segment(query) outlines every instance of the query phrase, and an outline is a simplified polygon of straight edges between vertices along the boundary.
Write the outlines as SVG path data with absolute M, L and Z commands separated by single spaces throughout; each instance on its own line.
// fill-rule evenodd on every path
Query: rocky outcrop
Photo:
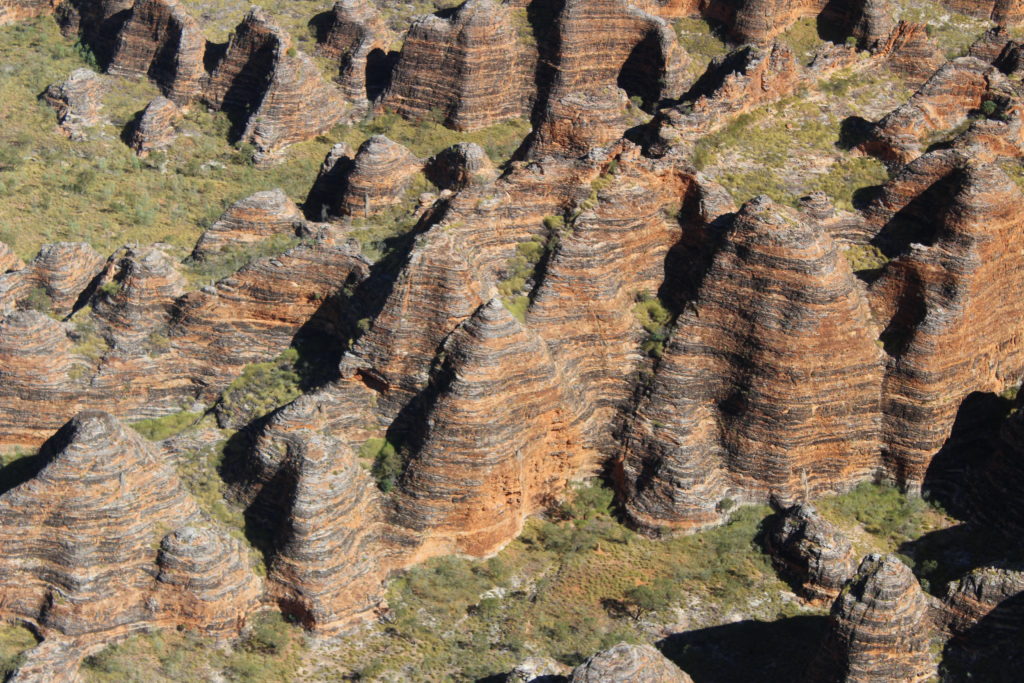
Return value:
M 90 46 L 102 66 L 108 64 L 117 45 L 117 37 L 134 4 L 134 0 L 66 0 L 56 6 L 56 17 L 65 37 L 71 38 L 78 35 L 84 43 Z
M 86 243 L 60 242 L 43 246 L 35 258 L 26 267 L 0 275 L 0 310 L 7 312 L 19 307 L 37 307 L 61 315 L 68 314 L 78 302 L 89 285 L 101 270 L 104 259 Z
M 498 171 L 481 146 L 474 143 L 462 142 L 443 150 L 429 160 L 424 170 L 428 178 L 439 188 L 459 191 L 470 185 L 491 183 L 497 176 Z
M 382 135 L 375 135 L 366 140 L 360 147 L 347 173 L 338 179 L 340 183 L 334 190 L 329 212 L 332 216 L 353 216 L 369 217 L 401 202 L 415 174 L 422 169 L 423 163 L 403 146 Z
M 159 460 L 142 438 L 102 412 L 82 412 L 45 444 L 39 456 L 47 464 L 34 478 L 0 496 L 0 611 L 5 617 L 24 620 L 36 625 L 42 632 L 101 640 L 116 637 L 138 628 L 182 626 L 218 636 L 238 633 L 246 614 L 255 607 L 260 588 L 240 543 L 218 530 L 200 536 L 186 527 L 207 523 L 166 462 Z
M 574 417 L 562 392 L 563 383 L 542 341 L 520 323 L 497 297 L 484 305 L 446 341 L 436 377 L 437 398 L 433 401 L 401 482 L 396 522 L 417 532 L 423 546 L 418 552 L 425 556 L 458 552 L 481 556 L 493 553 L 519 532 L 526 516 L 540 509 L 546 499 L 562 490 L 579 465 L 578 437 L 574 437 Z
M 631 645 L 624 642 L 609 649 L 594 655 L 575 668 L 569 678 L 570 683 L 604 683 L 614 681 L 634 681 L 638 683 L 692 683 L 691 677 L 677 667 L 656 649 L 649 645 Z
M 267 191 L 261 191 L 235 203 L 201 236 L 192 253 L 193 258 L 204 258 L 217 252 L 240 248 L 280 235 L 296 236 L 302 232 L 305 221 L 298 207 L 280 188 Z
M 25 267 L 24 263 L 13 251 L 7 244 L 0 242 L 0 274 L 7 273 L 13 271 L 20 270 Z
M 766 501 L 771 496 L 790 501 L 844 488 L 879 468 L 879 395 L 882 361 L 868 307 L 847 262 L 828 234 L 763 196 L 747 202 L 728 231 L 692 304 L 687 304 L 675 324 L 649 393 L 642 399 L 625 436 L 621 476 L 626 510 L 632 521 L 642 528 L 691 530 L 717 522 L 722 516 L 722 498 Z M 841 357 L 829 352 L 843 347 Z
M 290 37 L 259 8 L 253 8 L 236 28 L 224 56 L 209 75 L 203 95 L 209 105 L 227 112 L 233 123 L 235 137 L 255 145 L 254 159 L 259 163 L 268 163 L 278 159 L 288 145 L 311 138 L 328 130 L 341 119 L 345 112 L 344 102 L 337 88 L 323 80 L 319 70 L 309 57 L 293 48 Z
M 792 51 L 783 43 L 776 43 L 769 47 L 746 46 L 712 62 L 706 74 L 692 87 L 683 104 L 660 112 L 652 123 L 659 138 L 654 148 L 662 152 L 672 147 L 689 145 L 704 136 L 722 127 L 731 119 L 754 108 L 785 96 L 795 89 L 801 77 Z
M 835 601 L 846 581 L 854 575 L 856 568 L 856 560 L 851 543 L 836 527 L 822 518 L 810 504 L 804 503 L 792 507 L 775 516 L 765 536 L 765 544 L 779 572 L 799 587 L 801 595 L 814 603 Z
M 880 43 L 877 49 L 877 54 L 884 58 L 888 67 L 912 84 L 922 84 L 947 61 L 934 39 L 927 35 L 925 24 L 900 21 L 885 40 Z
M 365 0 L 340 0 L 332 7 L 329 22 L 317 47 L 318 53 L 326 57 L 339 60 L 339 81 L 346 100 L 365 108 L 386 84 L 387 79 L 388 53 L 394 36 L 384 23 L 375 7 Z
M 17 22 L 52 13 L 57 5 L 57 0 L 0 0 L 0 25 Z
M 932 632 L 925 595 L 910 569 L 894 556 L 872 554 L 864 559 L 855 576 L 833 604 L 829 620 L 829 629 L 819 654 L 813 664 L 809 680 L 861 682 L 887 680 L 915 682 L 928 680 L 936 671 L 929 650 Z
M 992 90 L 1001 86 L 1005 80 L 1001 73 L 992 65 L 972 57 L 964 57 L 952 61 L 939 68 L 908 102 L 887 115 L 874 126 L 867 141 L 861 146 L 865 151 L 886 161 L 903 165 L 919 155 L 926 137 L 952 128 L 966 119 L 969 114 L 980 109 L 983 102 L 991 97 Z
M 990 20 L 1002 26 L 1016 25 L 1024 21 L 1024 8 L 1018 0 L 944 0 L 943 4 L 949 8 L 967 15 Z
M 175 126 L 182 117 L 182 112 L 172 101 L 164 97 L 157 97 L 146 106 L 132 130 L 129 142 L 129 146 L 141 157 L 147 157 L 151 151 L 164 150 L 170 147 L 176 136 Z
M 603 147 L 617 140 L 631 124 L 626 115 L 626 95 L 639 97 L 648 108 L 664 100 L 680 96 L 683 89 L 681 76 L 686 57 L 667 22 L 633 7 L 621 0 L 568 0 L 557 18 L 558 43 L 552 61 L 553 75 L 535 114 L 535 128 L 529 151 L 530 158 L 541 158 L 548 155 L 581 156 L 596 147 Z
M 955 635 L 968 637 L 973 640 L 999 641 L 1017 634 L 1024 628 L 1024 570 L 999 567 L 981 567 L 973 570 L 964 577 L 949 586 L 943 604 L 942 614 L 943 626 Z
M 960 402 L 973 391 L 1002 391 L 1024 375 L 1024 357 L 1016 328 L 1001 321 L 1016 320 L 1021 313 L 1018 299 L 1000 294 L 1004 282 L 1013 281 L 1024 268 L 1021 254 L 999 246 L 1019 240 L 1024 222 L 1016 208 L 1022 200 L 1020 189 L 996 166 L 966 161 L 933 187 L 937 203 L 927 222 L 904 224 L 903 251 L 871 286 L 870 299 L 874 315 L 886 326 L 881 338 L 891 357 L 883 386 L 885 457 L 891 476 L 912 491 L 920 487 L 931 459 L 949 436 Z M 886 228 L 890 230 L 901 226 L 897 221 Z
M 102 124 L 101 110 L 102 106 L 101 98 L 105 87 L 103 78 L 88 68 L 80 68 L 71 73 L 67 80 L 62 83 L 48 86 L 41 97 L 48 105 L 56 111 L 59 129 L 73 140 L 86 140 L 90 129 Z
M 383 558 L 381 497 L 374 481 L 358 462 L 352 449 L 330 437 L 309 431 L 290 432 L 287 458 L 274 484 L 283 488 L 285 520 L 278 531 L 277 548 L 269 569 L 271 591 L 285 612 L 294 614 L 304 626 L 322 633 L 342 632 L 368 616 L 383 603 L 383 580 L 387 571 Z
M 0 422 L 0 441 L 6 445 L 36 445 L 53 432 L 53 424 L 66 417 L 54 414 L 66 410 L 74 414 L 81 399 L 68 379 L 73 367 L 72 344 L 59 322 L 37 311 L 18 311 L 0 319 L 0 394 L 6 419 Z
M 176 0 L 136 0 L 118 36 L 116 45 L 107 73 L 134 78 L 149 77 L 158 85 L 165 96 L 176 104 L 185 105 L 198 96 L 201 80 L 205 73 L 203 62 L 205 39 L 199 25 Z
M 383 103 L 407 118 L 421 119 L 438 112 L 448 127 L 465 131 L 480 129 L 527 113 L 528 102 L 517 95 L 524 89 L 516 84 L 523 72 L 519 61 L 528 59 L 509 9 L 493 0 L 468 0 L 452 13 L 422 17 L 413 24 L 407 35 L 388 90 Z
M 103 285 L 99 289 L 93 302 L 94 317 L 102 324 L 104 334 L 114 349 L 141 351 L 140 346 L 154 330 L 165 328 L 169 321 L 174 300 L 185 292 L 186 284 L 184 277 L 179 273 L 174 262 L 159 244 L 147 247 L 128 248 L 123 255 L 112 257 Z

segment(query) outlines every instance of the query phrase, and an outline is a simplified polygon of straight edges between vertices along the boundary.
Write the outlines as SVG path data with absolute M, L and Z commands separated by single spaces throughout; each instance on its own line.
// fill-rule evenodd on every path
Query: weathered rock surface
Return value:
M 346 100 L 365 108 L 384 86 L 387 79 L 388 57 L 387 53 L 394 37 L 381 18 L 375 7 L 366 0 L 338 0 L 332 9 L 329 23 L 317 48 L 318 54 L 339 60 L 339 81 Z
M 924 139 L 931 134 L 950 129 L 966 119 L 969 113 L 979 110 L 985 100 L 994 97 L 989 93 L 1004 82 L 1002 74 L 990 64 L 973 57 L 962 57 L 941 66 L 911 98 L 908 102 L 887 115 L 875 125 L 868 140 L 863 145 L 863 150 L 884 160 L 901 164 L 907 163 L 921 153 Z
M 837 528 L 822 518 L 810 504 L 804 503 L 792 507 L 778 514 L 773 520 L 765 536 L 765 544 L 779 572 L 799 586 L 803 596 L 812 602 L 833 601 L 839 594 L 846 581 L 852 577 L 857 569 L 852 543 Z
M 5 617 L 26 620 L 47 633 L 108 639 L 141 627 L 182 626 L 221 636 L 237 633 L 259 595 L 259 583 L 240 544 L 222 531 L 210 531 L 203 543 L 196 543 L 187 526 L 206 522 L 193 499 L 184 490 L 168 464 L 159 460 L 142 438 L 102 412 L 84 412 L 67 424 L 43 447 L 40 456 L 46 464 L 36 477 L 0 496 L 0 564 L 0 611 Z M 163 538 L 169 530 L 177 530 L 172 537 Z
M 160 87 L 165 96 L 176 104 L 184 105 L 198 96 L 202 77 L 205 73 L 203 62 L 205 39 L 199 25 L 176 0 L 136 0 L 118 36 L 113 56 L 107 73 L 134 78 L 149 77 Z
M 1020 316 L 1018 299 L 999 294 L 1002 284 L 1014 281 L 1024 268 L 1022 255 L 1001 245 L 1015 243 L 1024 227 L 1024 219 L 1016 208 L 1022 200 L 1020 189 L 996 166 L 966 161 L 933 186 L 938 209 L 923 223 L 910 222 L 902 241 L 909 244 L 870 287 L 872 312 L 886 326 L 881 338 L 891 358 L 883 386 L 885 457 L 891 476 L 911 490 L 919 488 L 931 459 L 948 437 L 961 401 L 973 391 L 1002 391 L 1024 374 L 1024 359 L 1017 329 L 1002 323 Z
M 443 189 L 458 191 L 472 184 L 488 184 L 498 176 L 498 171 L 481 146 L 474 143 L 463 142 L 443 150 L 429 160 L 425 168 L 426 175 L 434 184 Z
M 635 681 L 639 683 L 692 683 L 691 677 L 677 667 L 656 649 L 649 645 L 633 645 L 621 643 L 609 649 L 594 655 L 575 668 L 569 678 L 570 683 L 610 683 L 614 681 Z
M 81 68 L 71 73 L 67 80 L 62 83 L 48 86 L 41 97 L 57 114 L 58 126 L 63 133 L 74 140 L 83 140 L 88 137 L 89 129 L 97 126 L 102 123 L 101 111 L 102 105 L 101 98 L 105 85 L 102 77 L 89 69 Z
M 725 498 L 766 501 L 771 494 L 784 501 L 844 488 L 879 468 L 879 392 L 882 362 L 867 304 L 844 258 L 829 235 L 763 196 L 747 202 L 729 229 L 694 301 L 679 315 L 648 395 L 643 398 L 626 433 L 622 471 L 626 512 L 642 528 L 696 529 L 717 522 L 723 515 L 719 501 Z M 828 352 L 843 347 L 842 357 Z
M 109 63 L 117 44 L 117 37 L 134 3 L 134 0 L 66 0 L 56 6 L 56 17 L 65 37 L 79 35 L 83 42 L 91 47 L 101 65 Z
M 305 221 L 299 208 L 280 188 L 267 191 L 261 191 L 235 203 L 201 236 L 192 253 L 193 258 L 201 258 L 226 249 L 238 249 L 269 238 L 281 235 L 294 236 L 302 232 Z
M 889 68 L 914 84 L 923 84 L 939 68 L 946 62 L 945 57 L 935 41 L 926 32 L 926 25 L 919 23 L 912 23 L 900 20 L 885 40 L 880 43 L 876 53 L 884 57 Z
M 383 603 L 383 581 L 388 569 L 383 557 L 381 496 L 372 478 L 359 464 L 352 449 L 332 438 L 309 431 L 290 432 L 288 456 L 273 485 L 282 489 L 284 521 L 278 532 L 277 549 L 269 568 L 271 591 L 284 611 L 295 614 L 304 625 L 323 633 L 338 632 L 367 617 Z
M 964 577 L 948 587 L 942 610 L 944 627 L 957 636 L 966 636 L 973 640 L 997 641 L 1016 635 L 1024 628 L 1024 570 L 1000 567 L 982 567 L 973 570 Z
M 7 244 L 0 242 L 0 273 L 6 273 L 24 268 L 25 264 L 13 251 Z
M 0 25 L 17 22 L 52 13 L 57 5 L 57 0 L 0 0 Z
M 690 102 L 661 111 L 652 123 L 660 139 L 655 147 L 662 151 L 670 147 L 691 144 L 701 137 L 722 127 L 732 118 L 746 112 L 755 107 L 781 98 L 793 91 L 799 82 L 800 74 L 792 51 L 784 44 L 776 43 L 768 47 L 746 46 L 712 62 L 707 73 L 692 87 L 686 98 Z
M 173 142 L 177 134 L 175 127 L 176 123 L 182 118 L 182 112 L 171 100 L 161 96 L 154 99 L 146 107 L 141 114 L 131 133 L 129 145 L 141 158 L 147 156 L 153 151 L 167 149 Z
M 456 330 L 445 345 L 443 361 L 437 371 L 437 397 L 430 408 L 412 458 L 401 481 L 396 522 L 419 533 L 426 547 L 421 552 L 431 555 L 459 552 L 482 556 L 494 552 L 518 533 L 527 515 L 539 510 L 547 498 L 561 490 L 579 466 L 578 439 L 573 434 L 575 420 L 562 393 L 562 382 L 542 340 L 526 329 L 496 297 L 481 307 L 470 320 Z
M 421 119 L 438 111 L 446 125 L 457 130 L 477 130 L 527 113 L 528 102 L 519 95 L 525 88 L 515 83 L 524 74 L 519 62 L 528 59 L 509 9 L 493 0 L 468 0 L 453 12 L 422 17 L 413 24 L 405 40 L 384 104 L 407 118 Z
M 809 680 L 847 681 L 851 682 L 889 680 L 914 682 L 928 680 L 936 672 L 929 650 L 932 631 L 925 596 L 911 570 L 894 556 L 873 554 L 864 559 L 855 576 L 833 604 L 829 622 L 829 629 L 821 650 L 812 667 Z
M 345 109 L 340 91 L 321 77 L 319 70 L 308 56 L 295 50 L 289 36 L 258 8 L 253 8 L 236 28 L 224 56 L 209 75 L 202 96 L 211 107 L 226 110 L 234 125 L 235 136 L 256 146 L 255 160 L 261 164 L 279 159 L 286 146 L 311 138 L 328 130 L 344 115 Z
M 104 260 L 92 247 L 85 243 L 75 242 L 61 242 L 43 246 L 35 258 L 23 268 L 0 275 L 0 311 L 9 312 L 15 308 L 34 305 L 38 307 L 46 306 L 48 310 L 60 315 L 70 312 L 79 300 L 88 286 L 101 270 Z
M 402 201 L 414 175 L 422 169 L 423 163 L 406 148 L 382 135 L 375 135 L 365 141 L 360 147 L 347 173 L 339 179 L 340 185 L 334 189 L 334 197 L 329 214 L 339 216 L 354 215 L 364 217 L 372 216 Z
M 1024 8 L 1018 0 L 944 0 L 943 4 L 956 11 L 972 16 L 991 20 L 1002 26 L 1015 25 L 1024 21 Z
M 65 410 L 74 413 L 81 398 L 68 378 L 73 367 L 72 344 L 59 322 L 37 311 L 18 311 L 4 317 L 0 322 L 0 388 L 6 420 L 0 421 L 0 439 L 4 444 L 21 445 L 36 445 L 53 432 L 54 409 Z

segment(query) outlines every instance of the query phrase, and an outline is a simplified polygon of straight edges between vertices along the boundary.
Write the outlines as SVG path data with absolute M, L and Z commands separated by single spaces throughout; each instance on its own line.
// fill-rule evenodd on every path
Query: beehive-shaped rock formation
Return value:
M 339 0 L 332 8 L 329 23 L 317 48 L 320 55 L 339 60 L 339 81 L 346 100 L 364 106 L 368 105 L 368 100 L 382 88 L 387 77 L 382 71 L 387 68 L 387 54 L 394 36 L 384 23 L 375 7 L 366 0 Z
M 955 635 L 966 636 L 973 640 L 999 641 L 1017 635 L 1024 629 L 1024 570 L 996 567 L 981 567 L 971 571 L 960 580 L 949 585 L 942 609 L 944 626 Z
M 594 655 L 575 668 L 569 678 L 570 683 L 603 683 L 615 681 L 634 681 L 638 683 L 692 683 L 691 677 L 677 667 L 656 649 L 649 645 L 634 645 L 622 643 Z
M 235 203 L 224 212 L 213 225 L 202 234 L 193 251 L 193 258 L 203 258 L 220 251 L 242 248 L 275 236 L 295 236 L 300 232 L 305 223 L 301 212 L 293 201 L 280 189 L 258 192 Z
M 47 305 L 52 312 L 63 315 L 71 311 L 86 289 L 102 268 L 103 259 L 89 244 L 78 242 L 61 242 L 43 246 L 35 258 L 24 268 L 0 275 L 0 309 L 8 312 L 17 307 L 23 307 L 30 304 L 41 305 L 38 299 L 40 289 L 45 295 Z
M 836 600 L 831 611 L 828 631 L 821 651 L 812 666 L 808 680 L 845 681 L 851 683 L 887 680 L 913 683 L 927 680 L 936 672 L 929 651 L 932 632 L 925 595 L 910 569 L 894 556 L 874 554 L 866 557 L 849 585 Z
M 180 105 L 186 104 L 199 94 L 200 82 L 204 74 L 203 57 L 205 49 L 205 38 L 199 25 L 176 0 L 136 0 L 119 34 L 108 72 L 116 75 L 139 78 L 148 77 L 156 83 L 167 98 Z
M 877 54 L 884 57 L 888 67 L 913 85 L 923 84 L 938 69 L 946 62 L 945 56 L 937 44 L 927 33 L 925 24 L 908 22 L 900 20 L 888 37 L 878 45 Z
M 991 20 L 1002 26 L 1016 25 L 1024 21 L 1024 8 L 1018 0 L 944 0 L 943 4 L 952 9 L 967 15 Z
M 284 520 L 278 533 L 277 548 L 269 569 L 271 590 L 285 611 L 295 614 L 304 625 L 325 634 L 350 628 L 358 620 L 367 616 L 383 602 L 383 580 L 388 568 L 383 564 L 382 517 L 380 494 L 373 479 L 359 464 L 352 449 L 333 439 L 310 431 L 291 433 L 288 461 L 284 463 Z
M 178 272 L 175 263 L 158 244 L 150 247 L 130 248 L 110 265 L 108 283 L 98 294 L 93 306 L 96 317 L 103 322 L 105 331 L 115 348 L 130 348 L 142 342 L 153 330 L 168 324 L 174 300 L 183 294 L 186 288 L 185 278 Z
M 422 162 L 403 146 L 382 135 L 375 135 L 365 141 L 360 147 L 349 172 L 341 181 L 343 185 L 336 189 L 334 215 L 371 216 L 402 201 L 414 175 L 422 169 Z
M 56 0 L 0 0 L 0 25 L 17 22 L 52 13 L 58 4 Z
M 0 422 L 0 438 L 5 444 L 34 445 L 53 432 L 52 424 L 66 418 L 58 414 L 66 410 L 75 411 L 78 400 L 69 383 L 69 373 L 72 369 L 72 344 L 60 324 L 48 316 L 36 311 L 17 311 L 0 320 L 0 394 L 6 419 Z
M 277 159 L 288 145 L 311 138 L 331 128 L 344 115 L 344 105 L 339 91 L 321 77 L 319 70 L 309 57 L 295 50 L 289 36 L 281 29 L 259 8 L 253 8 L 236 28 L 225 54 L 209 76 L 203 95 L 210 106 L 226 111 L 234 124 L 236 137 L 255 145 L 257 162 L 267 162 Z
M 443 150 L 430 159 L 425 169 L 428 178 L 440 188 L 458 191 L 472 184 L 485 184 L 494 180 L 498 175 L 498 171 L 482 147 L 474 143 L 462 142 Z
M 182 625 L 221 634 L 237 633 L 245 614 L 253 608 L 259 589 L 240 545 L 223 537 L 210 541 L 216 546 L 195 554 L 181 538 L 160 541 L 168 532 L 203 520 L 196 503 L 184 490 L 168 464 L 159 460 L 142 438 L 103 412 L 84 412 L 68 423 L 43 448 L 40 456 L 47 464 L 37 476 L 0 497 L 0 610 L 6 617 L 27 620 L 47 632 L 101 639 L 116 636 L 142 626 Z M 187 581 L 182 574 L 214 569 L 218 572 L 203 573 L 203 581 Z M 189 619 L 191 609 L 200 620 Z M 196 568 L 186 566 L 196 560 Z
M 148 156 L 151 151 L 167 149 L 175 139 L 176 133 L 175 125 L 182 117 L 182 111 L 170 100 L 161 96 L 151 101 L 142 112 L 131 133 L 129 145 L 140 157 Z
M 460 551 L 479 556 L 490 554 L 517 534 L 526 516 L 538 510 L 547 496 L 559 492 L 579 466 L 578 439 L 574 433 L 574 418 L 562 392 L 562 382 L 542 341 L 516 320 L 499 299 L 491 299 L 445 343 L 444 358 L 437 375 L 437 394 L 402 481 L 396 522 L 419 533 L 424 547 L 419 551 L 426 556 Z
M 766 534 L 765 543 L 778 570 L 800 587 L 801 594 L 812 602 L 831 602 L 837 597 L 846 581 L 854 575 L 856 568 L 856 560 L 851 542 L 838 529 L 822 518 L 812 506 L 806 503 L 791 507 L 776 516 Z
M 763 196 L 748 202 L 737 216 L 692 303 L 687 305 L 677 320 L 649 394 L 641 402 L 625 440 L 624 474 L 626 510 L 640 527 L 692 529 L 715 522 L 721 515 L 718 503 L 724 497 L 766 501 L 770 493 L 787 500 L 844 488 L 879 467 L 879 385 L 883 368 L 867 305 L 847 263 L 828 234 Z M 829 351 L 843 347 L 841 356 Z
M 445 124 L 457 130 L 476 130 L 526 113 L 526 103 L 520 96 L 516 81 L 522 72 L 517 60 L 526 59 L 509 8 L 492 0 L 469 0 L 448 16 L 430 15 L 415 21 L 407 35 L 384 103 L 405 117 L 421 119 L 438 110 L 444 118 Z
M 102 123 L 101 113 L 102 103 L 101 99 L 105 86 L 103 78 L 88 68 L 80 68 L 71 73 L 67 80 L 59 84 L 50 85 L 41 96 L 46 103 L 56 111 L 58 124 L 61 131 L 73 140 L 83 140 L 87 138 L 89 129 L 97 126 Z
M 1016 327 L 1006 324 L 1021 315 L 1019 299 L 1001 294 L 1001 287 L 1019 277 L 1024 267 L 1022 254 L 1002 247 L 1021 238 L 1024 220 L 1016 208 L 1022 200 L 1020 190 L 997 166 L 969 163 L 953 172 L 941 188 L 949 201 L 913 236 L 908 250 L 888 265 L 869 293 L 873 311 L 886 327 L 881 337 L 891 357 L 883 388 L 884 434 L 887 464 L 893 477 L 909 489 L 919 489 L 931 459 L 948 437 L 960 402 L 973 391 L 1001 391 L 1024 373 L 1024 358 Z

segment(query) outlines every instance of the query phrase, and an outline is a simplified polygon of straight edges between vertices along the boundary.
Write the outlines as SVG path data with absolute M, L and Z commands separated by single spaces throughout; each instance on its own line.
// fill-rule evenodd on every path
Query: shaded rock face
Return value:
M 429 160 L 424 170 L 428 178 L 440 188 L 458 191 L 472 184 L 489 184 L 499 173 L 481 146 L 474 143 L 463 142 L 441 151 L 434 157 Z
M 201 236 L 192 253 L 193 258 L 202 258 L 225 249 L 241 247 L 279 235 L 295 235 L 302 230 L 305 222 L 301 212 L 294 202 L 280 189 L 261 191 L 235 203 Z
M 479 556 L 490 554 L 518 533 L 526 516 L 540 509 L 545 500 L 562 489 L 580 464 L 576 463 L 579 439 L 572 434 L 574 418 L 562 393 L 562 383 L 542 341 L 523 327 L 498 299 L 492 299 L 452 335 L 445 345 L 444 360 L 438 371 L 438 395 L 429 410 L 413 456 L 402 479 L 397 514 L 397 524 L 423 534 L 429 555 L 462 552 Z
M 613 681 L 635 681 L 639 683 L 692 683 L 691 677 L 677 667 L 653 647 L 649 645 L 633 645 L 621 643 L 614 647 L 592 656 L 573 670 L 568 680 L 572 683 L 609 683 Z
M 164 97 L 157 97 L 148 104 L 141 114 L 130 135 L 129 146 L 141 157 L 148 156 L 151 151 L 167 149 L 173 142 L 176 136 L 175 124 L 182 118 L 182 112 L 171 100 Z
M 649 393 L 641 400 L 625 436 L 621 473 L 628 515 L 639 527 L 695 529 L 720 520 L 722 498 L 754 500 L 807 498 L 823 491 L 840 490 L 880 467 L 879 450 L 881 358 L 867 304 L 845 260 L 828 234 L 762 196 L 746 204 L 727 233 L 693 303 L 688 304 L 677 320 Z M 828 352 L 843 347 L 842 358 Z M 767 341 L 778 335 L 780 344 Z
M 626 117 L 626 95 L 636 95 L 649 107 L 682 93 L 681 70 L 685 59 L 668 24 L 664 20 L 641 11 L 620 0 L 568 0 L 557 17 L 557 46 L 554 51 L 550 86 L 545 87 L 535 113 L 535 128 L 529 151 L 530 158 L 542 158 L 547 155 L 580 156 L 597 147 L 603 147 L 618 139 L 630 125 Z
M 869 555 L 863 560 L 855 576 L 834 603 L 830 614 L 829 629 L 820 652 L 812 666 L 808 680 L 863 681 L 893 680 L 906 681 L 925 681 L 935 674 L 935 667 L 929 652 L 931 631 L 926 598 L 911 570 L 893 555 Z
M 212 531 L 204 544 L 189 543 L 187 526 L 207 523 L 168 465 L 160 461 L 139 436 L 105 413 L 84 412 L 71 421 L 43 446 L 40 456 L 47 464 L 36 477 L 0 496 L 0 613 L 9 618 L 26 620 L 44 631 L 70 636 L 106 638 L 143 626 L 185 626 L 219 636 L 238 633 L 245 615 L 255 606 L 260 588 L 240 544 L 221 531 Z M 178 529 L 174 536 L 161 540 L 166 533 Z
M 1024 628 L 1024 572 L 1019 569 L 994 567 L 982 567 L 973 570 L 964 577 L 948 587 L 942 610 L 943 626 L 956 636 L 966 637 L 970 640 L 992 642 L 1007 639 L 1019 634 Z
M 56 0 L 0 0 L 0 25 L 17 22 L 52 13 L 58 4 Z
M 375 7 L 366 0 L 339 0 L 332 8 L 329 23 L 317 47 L 318 54 L 339 60 L 339 81 L 346 100 L 365 106 L 382 90 L 388 78 L 388 51 L 393 38 L 392 32 L 387 28 Z
M 62 83 L 48 86 L 41 97 L 56 112 L 59 129 L 72 140 L 85 140 L 88 136 L 88 130 L 101 123 L 102 94 L 105 89 L 103 78 L 88 68 L 80 68 L 71 73 L 67 80 Z
M 201 80 L 204 74 L 203 60 L 205 41 L 202 30 L 196 21 L 174 0 L 136 0 L 117 38 L 117 43 L 107 71 L 112 74 L 136 78 L 149 77 L 160 87 L 165 96 L 176 104 L 183 105 L 198 96 Z
M 284 484 L 283 518 L 268 576 L 273 594 L 284 611 L 295 614 L 306 627 L 325 633 L 344 631 L 367 617 L 383 603 L 383 580 L 388 570 L 383 555 L 381 496 L 374 481 L 359 464 L 352 449 L 332 438 L 301 430 L 288 434 L 288 453 L 275 485 Z
M 321 171 L 322 176 L 331 176 L 337 178 L 338 184 L 332 190 L 333 199 L 328 199 L 329 215 L 336 216 L 350 215 L 368 217 L 401 202 L 415 174 L 422 169 L 423 163 L 406 148 L 382 135 L 375 135 L 365 141 L 360 147 L 350 165 L 337 160 L 326 171 Z M 346 172 L 342 174 L 333 171 L 339 162 Z M 323 193 L 329 192 L 325 186 Z
M 663 151 L 669 147 L 689 144 L 723 126 L 732 118 L 758 106 L 785 96 L 794 90 L 799 80 L 798 66 L 791 50 L 784 44 L 777 43 L 765 48 L 750 46 L 744 47 L 712 62 L 707 72 L 691 89 L 687 96 L 693 103 L 662 110 L 651 124 L 657 132 L 656 151 Z
M 308 56 L 295 50 L 289 37 L 258 8 L 253 8 L 236 28 L 224 56 L 210 74 L 203 91 L 203 98 L 212 108 L 226 110 L 234 125 L 233 136 L 256 146 L 255 160 L 260 163 L 268 163 L 278 159 L 287 145 L 313 137 L 331 128 L 344 115 L 344 102 L 337 88 L 323 80 L 317 67 Z
M 996 166 L 969 162 L 953 170 L 936 189 L 948 199 L 926 224 L 905 239 L 914 243 L 889 264 L 868 293 L 873 311 L 885 327 L 881 338 L 892 358 L 887 367 L 883 389 L 885 460 L 892 477 L 913 491 L 920 487 L 931 458 L 948 438 L 959 404 L 971 391 L 1000 391 L 1017 382 L 1024 372 L 1022 352 L 1016 331 L 998 321 L 1017 320 L 1019 301 L 998 294 L 999 284 L 1015 279 L 1024 267 L 1020 254 L 1000 246 L 1017 241 L 1024 225 L 1016 208 L 1022 200 L 1018 187 Z
M 968 510 L 972 520 L 977 524 L 1000 535 L 1008 542 L 1019 547 L 1024 533 L 1024 506 L 1020 505 L 1019 497 L 1016 493 L 1024 483 L 1024 414 L 1018 410 L 1007 418 L 1002 428 L 999 446 L 988 460 L 973 469 L 968 485 Z
M 384 97 L 383 103 L 407 118 L 421 119 L 438 111 L 448 127 L 465 131 L 480 129 L 527 113 L 528 101 L 520 95 L 526 88 L 516 83 L 525 74 L 520 62 L 530 59 L 519 39 L 509 8 L 492 0 L 469 0 L 452 12 L 422 17 L 413 24 L 407 35 L 388 90 Z
M 24 267 L 0 275 L 0 311 L 9 312 L 17 308 L 27 306 L 40 289 L 44 293 L 49 310 L 60 315 L 68 314 L 79 300 L 84 291 L 101 270 L 104 259 L 87 243 L 61 242 L 43 246 L 35 258 Z
M 101 66 L 109 63 L 117 44 L 117 37 L 134 4 L 134 0 L 66 0 L 56 7 L 56 16 L 63 34 L 68 38 L 80 33 L 83 42 L 91 46 Z
M 851 543 L 839 530 L 822 518 L 812 506 L 806 503 L 791 507 L 775 517 L 765 536 L 765 544 L 780 574 L 786 576 L 799 586 L 802 596 L 814 603 L 834 600 L 839 594 L 845 582 L 855 574 L 856 561 Z

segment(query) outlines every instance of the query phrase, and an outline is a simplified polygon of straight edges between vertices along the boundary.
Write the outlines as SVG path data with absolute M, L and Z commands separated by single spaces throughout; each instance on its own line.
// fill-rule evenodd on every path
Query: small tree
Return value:
M 670 606 L 673 597 L 671 587 L 667 580 L 659 580 L 650 585 L 640 585 L 626 591 L 624 603 L 632 612 L 634 620 L 638 621 L 646 614 L 662 610 Z

